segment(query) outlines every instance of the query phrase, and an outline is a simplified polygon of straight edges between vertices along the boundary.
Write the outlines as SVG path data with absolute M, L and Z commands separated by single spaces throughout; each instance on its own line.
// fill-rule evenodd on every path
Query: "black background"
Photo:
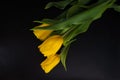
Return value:
M 45 74 L 44 72 L 39 65 L 44 59 L 43 55 L 39 53 L 37 46 L 41 43 L 33 34 L 29 29 L 33 28 L 36 24 L 32 22 L 35 20 L 40 20 L 43 18 L 53 18 L 55 17 L 62 12 L 61 10 L 54 8 L 54 7 L 48 10 L 44 10 L 44 6 L 50 1 L 56 1 L 54 0 L 34 0 L 26 2 L 24 1 L 19 1 L 15 0 L 17 1 L 7 1 L 1 2 L 0 11 L 0 16 L 1 21 L 0 28 L 0 80 L 120 80 L 120 13 L 117 12 L 112 9 L 107 10 L 100 19 L 97 20 L 92 23 L 88 31 L 87 32 L 76 37 L 77 41 L 73 43 L 72 44 L 69 51 L 67 58 L 67 72 L 66 72 L 61 64 L 60 64 L 52 70 L 49 74 Z

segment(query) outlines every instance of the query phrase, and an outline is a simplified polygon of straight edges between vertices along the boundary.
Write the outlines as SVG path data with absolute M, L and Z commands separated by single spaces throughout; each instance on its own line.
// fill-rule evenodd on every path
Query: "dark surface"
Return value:
M 77 36 L 77 41 L 72 44 L 69 51 L 67 58 L 67 67 L 68 69 L 66 73 L 62 65 L 60 64 L 55 68 L 52 70 L 50 74 L 45 74 L 39 65 L 43 60 L 43 55 L 39 53 L 37 46 L 41 43 L 33 34 L 29 29 L 34 27 L 35 25 L 32 21 L 36 20 L 40 20 L 45 17 L 53 18 L 54 17 L 60 13 L 60 12 L 62 12 L 55 8 L 50 9 L 46 11 L 43 9 L 46 3 L 50 1 L 51 0 L 36 0 L 27 2 L 23 1 L 16 1 L 2 2 L 1 9 L 1 18 L 0 45 L 0 80 L 120 80 L 120 13 L 118 13 L 111 9 L 106 11 L 101 18 L 96 21 L 92 23 L 89 29 L 86 33 Z

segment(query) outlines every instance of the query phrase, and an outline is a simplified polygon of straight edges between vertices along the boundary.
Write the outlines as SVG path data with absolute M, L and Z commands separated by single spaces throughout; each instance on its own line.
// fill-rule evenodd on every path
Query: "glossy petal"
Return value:
M 52 36 L 47 39 L 40 45 L 38 47 L 40 51 L 44 56 L 48 56 L 56 54 L 57 52 L 61 47 L 63 43 L 63 37 L 59 35 L 56 35 Z
M 40 64 L 42 68 L 45 72 L 45 73 L 49 73 L 60 61 L 60 56 L 56 54 L 54 55 L 52 55 L 48 57 Z

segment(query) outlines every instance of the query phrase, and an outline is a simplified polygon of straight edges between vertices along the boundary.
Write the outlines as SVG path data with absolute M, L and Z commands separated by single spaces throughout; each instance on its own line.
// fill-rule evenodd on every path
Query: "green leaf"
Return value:
M 34 20 L 36 21 L 32 21 L 38 23 L 43 23 L 52 24 L 57 22 L 57 20 L 49 19 L 44 19 L 40 21 Z
M 77 39 L 74 39 L 70 41 L 62 48 L 60 56 L 61 60 L 61 62 L 63 65 L 65 69 L 66 70 L 67 70 L 66 65 L 66 60 L 69 48 L 71 43 L 75 41 Z
M 87 31 L 89 27 L 92 22 L 90 19 L 89 21 L 87 21 L 80 25 L 74 26 L 73 29 L 72 29 L 68 31 L 64 34 L 64 41 L 63 45 L 65 45 L 75 37 L 78 35 Z
M 67 10 L 65 11 L 55 18 L 55 19 L 59 20 L 60 19 L 65 19 L 66 18 Z
M 67 20 L 68 23 L 76 24 L 80 24 L 80 22 L 83 22 L 92 18 L 94 19 L 92 20 L 95 20 L 99 18 L 100 18 L 104 11 L 110 7 L 114 2 L 116 0 L 109 0 L 96 6 L 94 6 L 91 8 L 83 12 L 79 13 L 76 15 L 72 17 Z
M 66 65 L 66 61 L 67 55 L 70 45 L 63 47 L 61 54 L 60 53 L 61 62 L 63 65 L 65 69 L 66 70 L 67 70 Z
M 58 20 L 46 19 L 44 19 L 40 21 L 35 21 L 33 22 L 42 23 L 51 24 L 51 25 L 55 24 L 59 22 Z M 31 29 L 30 30 L 42 29 L 39 27 L 35 27 Z
M 47 9 L 53 6 L 54 6 L 60 9 L 64 9 L 67 5 L 71 3 L 73 0 L 62 0 L 64 1 L 54 2 L 50 2 L 46 5 L 45 9 Z
M 74 15 L 80 11 L 81 9 L 80 5 L 73 5 L 72 7 L 68 9 L 67 13 L 66 17 L 67 15 L 67 19 L 68 18 Z
M 73 0 L 75 1 L 70 4 L 72 5 L 76 5 L 77 4 L 81 5 L 85 5 L 91 1 L 89 0 Z
M 39 23 L 43 23 L 40 21 L 36 20 L 32 22 Z
M 114 4 L 116 5 L 111 6 L 113 7 L 115 11 L 120 12 L 120 5 Z
M 102 3 L 106 1 L 107 0 L 98 0 L 97 4 L 98 3 Z
M 79 0 L 77 1 L 81 4 L 86 4 L 90 2 L 90 0 Z
M 63 18 L 63 21 L 61 21 L 58 23 L 48 27 L 40 27 L 37 29 L 41 29 L 56 30 L 61 30 L 65 29 L 69 27 L 71 27 L 71 25 L 79 25 L 85 22 L 86 21 L 92 19 L 90 20 L 95 20 L 101 17 L 104 11 L 106 11 L 106 8 L 107 10 L 110 6 L 111 8 L 111 6 L 114 2 L 116 0 L 109 0 L 105 2 L 91 8 L 83 12 L 81 12 L 65 20 Z
M 51 24 L 53 24 L 57 22 L 57 20 L 49 19 L 44 19 L 40 22 Z
M 76 30 L 75 30 L 73 38 L 74 37 L 78 35 L 87 31 L 90 26 L 90 24 L 93 22 L 90 20 L 88 21 L 87 21 L 81 25 L 80 24 Z

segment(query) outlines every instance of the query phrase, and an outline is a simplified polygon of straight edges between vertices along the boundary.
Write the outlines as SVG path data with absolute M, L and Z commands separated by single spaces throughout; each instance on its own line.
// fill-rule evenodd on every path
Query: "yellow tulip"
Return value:
M 63 37 L 59 35 L 56 35 L 52 36 L 47 39 L 40 45 L 38 47 L 40 51 L 44 56 L 48 56 L 56 54 L 57 52 L 61 47 L 63 43 Z
M 34 30 L 33 32 L 36 37 L 40 40 L 42 41 L 46 39 L 52 32 L 52 30 Z M 46 27 L 50 25 L 51 24 L 42 24 L 38 26 L 36 27 Z
M 53 55 L 52 55 L 48 57 L 40 64 L 42 68 L 45 72 L 45 73 L 49 73 L 60 61 L 60 56 L 57 54 Z

